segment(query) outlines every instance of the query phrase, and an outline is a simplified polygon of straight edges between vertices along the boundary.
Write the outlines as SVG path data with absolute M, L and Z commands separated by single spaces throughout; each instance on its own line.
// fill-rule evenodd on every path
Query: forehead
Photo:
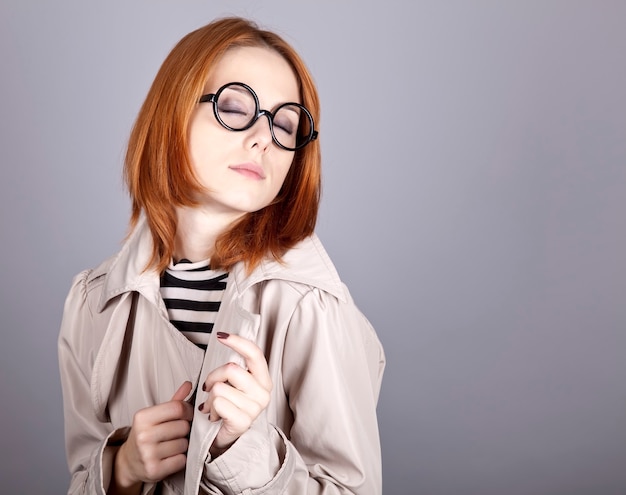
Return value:
M 280 103 L 289 102 L 300 102 L 298 81 L 294 72 L 289 64 L 282 56 L 272 49 L 263 47 L 235 47 L 228 50 L 214 66 L 207 81 L 205 88 L 208 92 L 216 92 L 222 85 L 232 82 L 242 82 L 252 87 L 257 94 L 262 106 L 272 107 Z

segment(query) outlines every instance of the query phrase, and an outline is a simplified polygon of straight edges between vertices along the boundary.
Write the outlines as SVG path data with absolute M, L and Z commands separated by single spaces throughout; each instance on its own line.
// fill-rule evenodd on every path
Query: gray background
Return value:
M 122 155 L 132 121 L 163 58 L 181 36 L 217 16 L 231 13 L 247 15 L 284 35 L 301 52 L 315 76 L 324 103 L 321 129 L 325 174 L 319 233 L 362 310 L 375 323 L 389 360 L 379 407 L 386 494 L 497 495 L 626 494 L 626 1 L 301 2 L 4 0 L 0 4 L 0 161 L 1 293 L 0 398 L 3 460 L 0 464 L 1 493 L 64 493 L 68 479 L 63 451 L 61 399 L 55 344 L 70 277 L 116 251 L 125 232 L 129 205 L 120 180 Z

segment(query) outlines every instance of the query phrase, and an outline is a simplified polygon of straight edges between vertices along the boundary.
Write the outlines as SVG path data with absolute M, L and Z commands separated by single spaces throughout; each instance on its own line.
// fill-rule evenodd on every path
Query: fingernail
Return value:
M 203 383 L 202 386 L 202 390 L 206 392 L 206 383 Z
M 198 406 L 198 410 L 201 411 L 202 411 L 204 407 L 204 403 L 202 403 Z
M 217 337 L 221 339 L 227 339 L 229 337 L 229 333 L 223 332 L 217 332 Z

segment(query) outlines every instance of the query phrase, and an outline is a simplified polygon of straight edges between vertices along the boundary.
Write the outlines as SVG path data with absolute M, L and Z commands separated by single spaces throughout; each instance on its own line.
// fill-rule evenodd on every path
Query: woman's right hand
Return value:
M 187 381 L 182 384 L 174 395 L 171 401 L 142 409 L 135 413 L 128 438 L 121 446 L 116 455 L 113 476 L 108 494 L 122 495 L 139 493 L 144 482 L 157 482 L 185 468 L 189 434 L 193 415 L 193 406 L 183 400 L 191 392 L 192 384 Z

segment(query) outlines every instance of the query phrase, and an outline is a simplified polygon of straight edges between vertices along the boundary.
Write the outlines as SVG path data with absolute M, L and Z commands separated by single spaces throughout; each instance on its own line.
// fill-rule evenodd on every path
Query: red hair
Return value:
M 191 115 L 201 95 L 211 69 L 229 48 L 240 46 L 266 47 L 276 51 L 290 64 L 299 82 L 302 103 L 311 113 L 315 122 L 319 122 L 319 100 L 313 80 L 303 61 L 291 46 L 275 33 L 259 29 L 254 23 L 240 18 L 226 18 L 215 21 L 188 34 L 172 49 L 159 70 L 138 115 L 130 136 L 125 160 L 124 175 L 132 201 L 131 230 L 135 227 L 142 213 L 146 216 L 153 240 L 153 250 L 148 266 L 163 272 L 172 258 L 177 225 L 176 206 L 195 206 L 194 195 L 204 189 L 193 172 L 188 145 L 188 127 Z M 280 261 L 283 254 L 296 243 L 313 233 L 317 218 L 321 187 L 321 162 L 319 141 L 315 140 L 295 153 L 293 162 L 282 187 L 274 201 L 262 210 L 246 214 L 217 239 L 211 258 L 211 268 L 229 269 L 237 262 L 245 262 L 249 271 L 268 255 Z

